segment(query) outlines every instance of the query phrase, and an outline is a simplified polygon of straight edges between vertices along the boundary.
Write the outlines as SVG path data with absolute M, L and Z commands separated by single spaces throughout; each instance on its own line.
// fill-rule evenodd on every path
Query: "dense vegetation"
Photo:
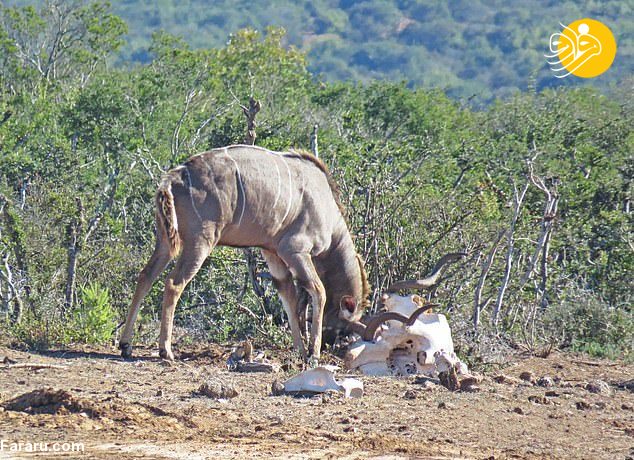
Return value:
M 192 50 L 183 40 L 161 32 L 154 35 L 144 64 L 127 70 L 104 65 L 124 44 L 126 24 L 101 3 L 79 4 L 59 3 L 56 10 L 1 8 L 0 13 L 0 306 L 5 332 L 32 345 L 74 341 L 109 341 L 131 298 L 135 277 L 153 249 L 153 195 L 162 171 L 205 149 L 242 141 L 246 127 L 240 105 L 252 95 L 261 102 L 256 143 L 273 149 L 308 148 L 314 124 L 318 125 L 319 152 L 338 180 L 359 251 L 365 259 L 375 297 L 393 280 L 425 273 L 443 252 L 468 249 L 469 259 L 453 271 L 438 293 L 459 340 L 474 346 L 489 337 L 509 338 L 532 347 L 543 341 L 610 356 L 631 355 L 634 336 L 631 274 L 634 270 L 631 198 L 634 144 L 631 81 L 617 87 L 610 98 L 590 88 L 532 90 L 492 104 L 485 111 L 475 111 L 449 98 L 440 90 L 410 89 L 403 83 L 322 83 L 309 72 L 304 54 L 284 45 L 284 31 L 270 28 L 265 34 L 241 29 L 224 47 Z M 202 338 L 222 341 L 250 336 L 287 341 L 282 311 L 266 278 L 255 283 L 263 292 L 256 296 L 243 264 L 244 252 L 219 247 L 185 293 L 176 314 L 185 339 Z M 155 340 L 161 284 L 157 283 L 145 304 L 140 339 Z

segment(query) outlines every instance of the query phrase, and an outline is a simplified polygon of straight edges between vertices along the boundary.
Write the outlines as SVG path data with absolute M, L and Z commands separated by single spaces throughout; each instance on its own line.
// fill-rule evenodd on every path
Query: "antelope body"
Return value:
M 184 164 L 168 172 L 161 182 L 156 197 L 157 238 L 154 252 L 139 277 L 120 343 L 123 357 L 131 357 L 133 328 L 141 303 L 156 278 L 173 258 L 179 257 L 166 281 L 162 305 L 159 346 L 161 358 L 173 359 L 171 340 L 175 307 L 181 294 L 216 245 L 261 248 L 288 317 L 295 347 L 306 358 L 298 312 L 301 308 L 298 287 L 304 288 L 311 297 L 313 307 L 309 351 L 313 358 L 319 358 L 323 325 L 330 337 L 350 322 L 358 321 L 365 307 L 369 289 L 361 260 L 356 252 L 338 200 L 337 191 L 324 164 L 312 155 L 301 152 L 275 152 L 254 146 L 234 145 L 193 156 Z

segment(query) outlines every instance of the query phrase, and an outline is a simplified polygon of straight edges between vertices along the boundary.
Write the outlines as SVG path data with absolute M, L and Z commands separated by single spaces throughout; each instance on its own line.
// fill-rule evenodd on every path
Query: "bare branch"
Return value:
M 515 250 L 514 245 L 514 235 L 515 229 L 521 210 L 524 199 L 529 186 L 529 182 L 527 182 L 521 191 L 518 191 L 517 186 L 513 183 L 514 193 L 514 211 L 512 219 L 507 232 L 507 250 L 505 270 L 502 282 L 499 289 L 497 298 L 493 313 L 492 320 L 493 324 L 497 326 L 499 319 L 499 314 L 510 279 L 511 272 L 513 261 L 513 255 Z
M 505 230 L 500 231 L 496 240 L 492 246 L 482 270 L 474 295 L 474 306 L 473 321 L 474 329 L 478 329 L 481 313 L 491 300 L 490 296 L 483 304 L 481 300 L 481 294 L 487 277 L 490 270 L 499 246 L 499 244 L 506 232 Z

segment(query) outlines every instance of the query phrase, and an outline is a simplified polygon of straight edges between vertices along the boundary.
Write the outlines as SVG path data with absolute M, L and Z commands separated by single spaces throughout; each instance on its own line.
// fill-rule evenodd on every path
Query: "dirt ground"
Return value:
M 5 442 L 0 458 L 196 459 L 215 458 L 254 458 L 435 459 L 458 458 L 479 459 L 534 458 L 633 459 L 634 451 L 634 365 L 554 352 L 546 358 L 514 356 L 504 366 L 485 372 L 479 392 L 452 392 L 423 378 L 376 378 L 357 376 L 364 382 L 365 394 L 361 399 L 344 399 L 333 394 L 310 397 L 272 396 L 272 381 L 286 379 L 293 371 L 270 374 L 243 374 L 227 371 L 225 364 L 230 348 L 211 345 L 205 348 L 183 350 L 175 364 L 159 360 L 155 349 L 135 347 L 135 360 L 123 362 L 114 349 L 80 349 L 30 353 L 0 347 L 0 383 L 0 440 Z M 84 444 L 84 453 L 63 454 L 9 451 L 12 442 L 79 442 Z M 231 399 L 219 400 L 195 394 L 200 385 L 212 378 L 234 386 L 239 395 Z M 24 364 L 55 366 L 38 369 Z

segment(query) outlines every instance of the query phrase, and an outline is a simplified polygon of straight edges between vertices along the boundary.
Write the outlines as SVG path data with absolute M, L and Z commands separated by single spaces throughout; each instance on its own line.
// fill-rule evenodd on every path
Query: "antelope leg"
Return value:
M 198 271 L 211 250 L 211 248 L 207 240 L 202 237 L 191 243 L 185 245 L 181 254 L 174 268 L 166 280 L 163 299 L 161 318 L 161 329 L 159 341 L 159 353 L 162 358 L 173 360 L 174 356 L 171 349 L 171 342 L 173 327 L 173 320 L 176 305 L 184 289 Z
M 161 239 L 157 239 L 157 243 L 154 252 L 146 265 L 138 276 L 136 289 L 129 309 L 125 325 L 119 344 L 123 358 L 130 358 L 132 354 L 131 340 L 134 333 L 134 324 L 138 315 L 142 301 L 149 291 L 153 283 L 158 276 L 165 268 L 171 259 L 169 252 L 169 248 Z
M 262 254 L 270 270 L 274 286 L 277 290 L 287 315 L 293 339 L 294 346 L 302 356 L 306 360 L 306 353 L 301 332 L 298 309 L 300 300 L 291 272 L 283 260 L 274 253 L 266 250 L 262 250 Z
M 326 297 L 325 289 L 322 282 L 317 273 L 310 254 L 306 253 L 294 253 L 290 254 L 281 254 L 281 256 L 297 280 L 298 284 L 304 288 L 310 294 L 312 301 L 312 316 L 311 335 L 309 343 L 309 355 L 314 360 L 318 360 L 320 356 L 321 346 L 323 316 L 325 307 Z

